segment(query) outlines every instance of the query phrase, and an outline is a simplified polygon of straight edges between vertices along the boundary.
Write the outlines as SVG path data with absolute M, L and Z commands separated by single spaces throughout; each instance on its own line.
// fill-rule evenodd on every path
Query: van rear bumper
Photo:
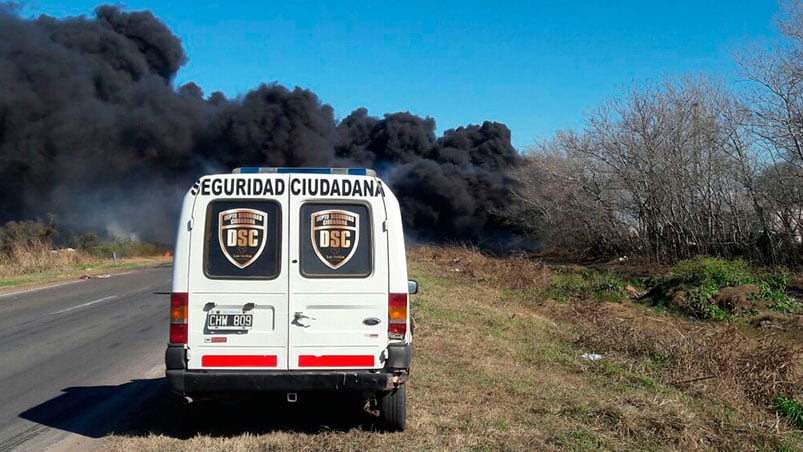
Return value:
M 166 374 L 171 391 L 180 396 L 190 396 L 200 394 L 220 394 L 241 392 L 324 391 L 380 391 L 389 390 L 394 387 L 393 374 L 373 371 L 274 371 L 256 370 L 252 371 L 208 370 L 193 370 L 167 369 Z
M 406 368 L 388 368 L 377 370 L 291 370 L 195 370 L 186 368 L 185 351 L 183 346 L 169 345 L 165 356 L 167 382 L 172 392 L 181 396 L 207 395 L 246 392 L 295 392 L 318 391 L 344 391 L 367 392 L 387 391 L 407 381 L 411 346 L 392 347 L 388 364 L 406 365 Z

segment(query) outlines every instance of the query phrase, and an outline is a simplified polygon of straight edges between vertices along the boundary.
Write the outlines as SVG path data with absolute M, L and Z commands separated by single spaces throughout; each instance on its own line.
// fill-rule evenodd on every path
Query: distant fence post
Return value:
M 118 259 L 116 251 L 114 252 L 113 253 L 113 259 L 114 265 L 118 265 Z

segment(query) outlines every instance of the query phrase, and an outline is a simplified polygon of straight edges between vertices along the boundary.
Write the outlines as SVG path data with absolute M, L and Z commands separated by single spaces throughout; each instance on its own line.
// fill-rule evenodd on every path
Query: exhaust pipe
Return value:
M 293 392 L 288 392 L 286 395 L 286 399 L 288 403 L 296 403 L 298 399 L 297 393 Z

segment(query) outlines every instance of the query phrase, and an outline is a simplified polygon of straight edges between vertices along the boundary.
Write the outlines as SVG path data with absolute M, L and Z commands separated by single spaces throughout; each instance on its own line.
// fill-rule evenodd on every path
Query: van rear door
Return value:
M 288 184 L 289 200 L 288 220 L 289 226 L 289 300 L 288 369 L 382 368 L 384 358 L 382 354 L 387 344 L 388 269 L 386 219 L 382 184 L 377 177 L 304 174 L 291 174 Z
M 288 307 L 288 262 L 287 247 L 283 245 L 288 233 L 288 217 L 293 216 L 288 209 L 287 175 L 267 174 L 250 175 L 226 174 L 203 177 L 194 190 L 198 191 L 190 223 L 180 226 L 190 228 L 188 327 L 188 369 L 287 369 Z

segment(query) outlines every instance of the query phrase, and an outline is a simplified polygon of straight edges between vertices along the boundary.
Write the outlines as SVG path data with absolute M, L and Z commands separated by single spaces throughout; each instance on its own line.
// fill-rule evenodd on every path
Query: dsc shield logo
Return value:
M 260 257 L 265 247 L 267 234 L 267 213 L 259 210 L 243 208 L 226 210 L 219 213 L 219 240 L 222 252 L 231 263 L 241 269 L 246 268 Z
M 337 269 L 348 263 L 355 253 L 359 242 L 359 215 L 351 211 L 333 209 L 314 212 L 311 216 L 311 238 L 314 250 L 319 259 L 331 269 Z

